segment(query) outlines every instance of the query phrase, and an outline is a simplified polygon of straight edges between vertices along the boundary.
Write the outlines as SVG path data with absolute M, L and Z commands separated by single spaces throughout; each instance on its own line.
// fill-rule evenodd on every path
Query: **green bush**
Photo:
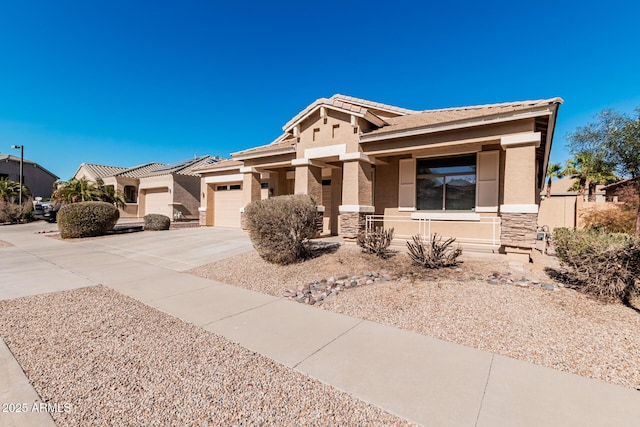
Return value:
M 394 233 L 394 228 L 389 229 L 385 229 L 381 226 L 377 226 L 373 232 L 368 232 L 360 233 L 357 237 L 357 242 L 364 253 L 373 254 L 383 259 L 388 258 L 392 252 L 388 249 L 393 239 Z
M 460 263 L 457 258 L 462 254 L 462 248 L 458 245 L 455 249 L 450 246 L 455 242 L 456 238 L 449 238 L 442 242 L 442 237 L 435 233 L 429 238 L 428 246 L 419 235 L 412 236 L 412 242 L 407 241 L 407 247 L 409 251 L 409 255 L 414 264 L 427 268 L 436 269 L 443 267 L 453 267 Z
M 553 240 L 557 256 L 565 267 L 569 270 L 566 277 L 575 287 L 604 301 L 610 301 L 614 300 L 627 301 L 638 288 L 638 282 L 640 275 L 640 239 L 621 233 L 606 233 L 593 230 L 576 230 L 564 228 L 555 228 L 553 236 Z
M 262 258 L 270 262 L 283 265 L 289 264 L 303 260 L 310 254 L 304 244 L 317 233 L 316 206 L 311 197 L 304 195 L 291 195 L 289 196 L 280 196 L 251 203 L 246 208 L 244 214 L 250 238 L 255 248 Z
M 144 230 L 156 231 L 161 230 L 169 230 L 171 221 L 170 218 L 164 215 L 160 214 L 148 214 L 144 216 Z
M 62 238 L 73 238 L 88 237 L 102 235 L 113 229 L 119 217 L 119 211 L 112 203 L 91 201 L 92 202 L 81 202 L 68 204 L 61 207 L 57 215 L 58 227 Z

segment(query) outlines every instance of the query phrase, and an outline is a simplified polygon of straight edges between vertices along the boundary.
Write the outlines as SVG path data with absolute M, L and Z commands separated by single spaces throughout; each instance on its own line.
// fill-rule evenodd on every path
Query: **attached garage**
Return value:
M 241 184 L 217 184 L 214 193 L 214 226 L 239 228 L 241 227 L 240 210 L 243 206 L 243 194 Z
M 153 213 L 165 215 L 171 218 L 173 217 L 172 206 L 170 205 L 171 199 L 167 186 L 160 188 L 151 188 L 144 190 L 144 215 Z

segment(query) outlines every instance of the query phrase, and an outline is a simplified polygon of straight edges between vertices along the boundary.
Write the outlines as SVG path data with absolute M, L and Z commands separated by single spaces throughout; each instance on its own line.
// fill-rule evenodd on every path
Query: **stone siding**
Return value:
M 199 211 L 199 225 L 202 226 L 206 226 L 206 222 L 207 212 L 205 211 Z
M 355 239 L 360 232 L 365 230 L 366 226 L 366 217 L 367 213 L 349 212 L 344 212 L 339 215 L 339 224 L 340 236 L 346 239 Z
M 537 236 L 537 214 L 529 213 L 503 213 L 501 216 L 501 242 L 503 246 L 523 248 L 531 248 L 535 245 L 535 241 Z

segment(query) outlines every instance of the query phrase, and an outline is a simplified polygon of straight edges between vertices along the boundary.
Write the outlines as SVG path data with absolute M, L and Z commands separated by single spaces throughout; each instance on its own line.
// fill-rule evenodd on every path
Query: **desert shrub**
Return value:
M 564 228 L 556 228 L 553 237 L 556 253 L 562 264 L 568 268 L 567 278 L 575 287 L 604 301 L 620 300 L 625 302 L 638 288 L 638 282 L 640 275 L 640 239 L 621 233 L 606 233 L 593 230 L 576 230 Z
M 164 215 L 160 214 L 148 214 L 144 216 L 144 230 L 156 231 L 161 230 L 169 230 L 171 221 L 170 218 Z
M 102 235 L 113 229 L 119 217 L 118 209 L 112 203 L 91 201 L 89 202 L 81 202 L 68 204 L 61 207 L 57 215 L 58 227 L 62 238 L 73 238 L 88 237 Z
M 389 229 L 385 229 L 381 226 L 377 226 L 373 232 L 366 232 L 360 233 L 357 237 L 357 242 L 364 253 L 373 254 L 381 258 L 385 259 L 389 257 L 391 253 L 389 247 L 393 239 L 394 233 L 394 228 Z
M 635 227 L 637 211 L 637 203 L 630 202 L 621 204 L 605 204 L 608 205 L 606 209 L 598 208 L 587 209 L 585 212 L 581 214 L 581 218 L 584 222 L 585 228 L 611 233 L 624 233 L 633 234 L 635 231 Z
M 428 242 L 424 242 L 420 235 L 413 235 L 412 242 L 407 240 L 407 247 L 409 251 L 409 255 L 414 264 L 427 268 L 437 269 L 443 267 L 450 267 L 458 265 L 461 262 L 457 259 L 462 253 L 462 249 L 459 245 L 454 248 L 452 246 L 456 239 L 454 238 L 448 238 L 444 242 L 442 237 L 435 233 L 430 238 Z
M 5 223 L 28 222 L 33 221 L 35 218 L 33 212 L 33 202 L 29 199 L 22 203 L 21 205 L 12 200 L 7 201 L 0 198 L 0 223 Z
M 309 254 L 305 245 L 306 241 L 314 236 L 317 231 L 316 214 L 316 206 L 311 197 L 304 195 L 290 195 L 288 196 L 280 196 L 254 202 L 248 205 L 244 212 L 249 235 L 254 246 L 261 257 L 270 262 L 283 265 L 293 263 L 305 259 Z

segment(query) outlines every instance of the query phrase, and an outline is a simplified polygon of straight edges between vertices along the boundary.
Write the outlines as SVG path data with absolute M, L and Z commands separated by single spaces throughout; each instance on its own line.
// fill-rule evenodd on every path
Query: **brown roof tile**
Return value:
M 562 103 L 561 97 L 544 100 L 524 101 L 463 107 L 439 109 L 437 110 L 426 110 L 418 113 L 385 119 L 389 125 L 372 131 L 367 133 L 367 135 L 378 134 L 423 127 L 459 121 L 465 121 L 471 119 L 490 116 L 498 116 L 502 114 L 509 114 L 530 109 L 536 107 L 557 103 Z

